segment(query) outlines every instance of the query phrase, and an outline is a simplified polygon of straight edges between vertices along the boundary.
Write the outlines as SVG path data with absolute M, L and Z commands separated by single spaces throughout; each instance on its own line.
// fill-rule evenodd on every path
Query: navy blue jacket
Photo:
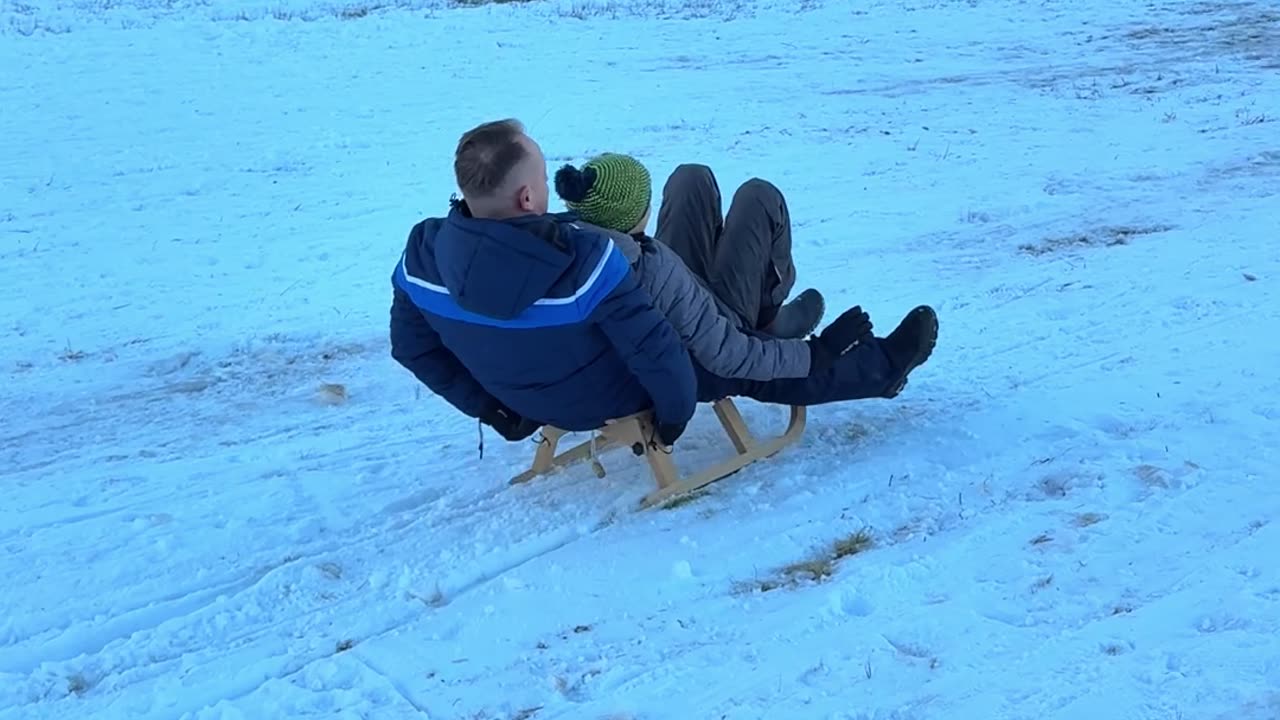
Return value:
M 637 282 L 627 260 L 607 235 L 575 225 L 569 215 L 528 216 L 502 221 L 473 218 L 459 201 L 445 218 L 427 219 L 412 227 L 404 253 L 392 276 L 394 289 L 390 329 L 393 357 L 430 389 L 466 415 L 482 419 L 500 403 L 527 418 L 571 431 L 599 429 L 606 420 L 653 408 L 657 422 L 687 423 L 695 411 L 696 381 L 690 357 L 679 336 Z

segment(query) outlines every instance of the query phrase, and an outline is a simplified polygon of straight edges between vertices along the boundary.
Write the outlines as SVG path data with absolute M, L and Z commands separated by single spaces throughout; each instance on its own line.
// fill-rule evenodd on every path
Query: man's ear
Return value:
M 531 212 L 534 206 L 533 199 L 532 188 L 527 185 L 521 185 L 517 192 L 517 205 L 520 210 L 526 212 Z

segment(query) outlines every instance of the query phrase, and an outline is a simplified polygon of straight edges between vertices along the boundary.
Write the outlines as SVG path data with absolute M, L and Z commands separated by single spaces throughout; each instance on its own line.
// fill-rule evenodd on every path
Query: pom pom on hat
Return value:
M 585 201 L 597 177 L 596 169 L 588 166 L 581 170 L 570 164 L 566 164 L 556 172 L 554 180 L 557 194 L 566 202 L 581 203 Z

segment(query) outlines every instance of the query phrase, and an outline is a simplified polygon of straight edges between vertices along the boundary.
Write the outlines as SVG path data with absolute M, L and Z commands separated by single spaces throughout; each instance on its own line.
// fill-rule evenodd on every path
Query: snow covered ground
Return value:
M 463 9 L 278 1 L 0 1 L 0 369 L 0 719 L 611 718 L 1274 720 L 1280 717 L 1280 309 L 1280 14 L 1270 2 L 789 1 L 772 7 L 731 0 L 567 0 Z M 933 303 L 941 315 L 940 348 L 897 400 L 816 407 L 801 443 L 674 508 L 634 512 L 651 481 L 628 453 L 606 454 L 603 481 L 583 467 L 515 489 L 505 484 L 533 454 L 490 433 L 480 460 L 476 424 L 450 411 L 389 359 L 386 332 L 392 267 L 415 220 L 446 211 L 455 138 L 476 122 L 521 117 L 557 166 L 607 149 L 638 154 L 661 182 L 680 161 L 712 164 L 726 192 L 754 174 L 774 180 L 791 200 L 801 283 L 825 290 L 833 311 L 860 302 L 885 332 L 915 303 Z M 692 468 L 729 450 L 707 407 L 682 441 L 681 462 Z M 784 411 L 739 402 L 761 430 L 781 428 Z M 861 532 L 854 554 L 832 562 L 833 544 Z

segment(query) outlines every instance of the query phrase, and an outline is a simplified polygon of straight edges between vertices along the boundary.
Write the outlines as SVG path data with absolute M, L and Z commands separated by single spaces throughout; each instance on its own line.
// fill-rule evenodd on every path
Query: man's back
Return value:
M 425 220 L 414 227 L 392 278 L 397 292 L 392 322 L 393 356 L 462 411 L 480 418 L 489 395 L 523 416 L 569 430 L 588 430 L 600 427 L 604 421 L 652 407 L 670 422 L 685 422 L 693 412 L 694 380 L 691 365 L 679 338 L 636 283 L 628 263 L 608 237 L 543 214 L 501 221 L 472 218 L 460 202 L 446 218 Z

